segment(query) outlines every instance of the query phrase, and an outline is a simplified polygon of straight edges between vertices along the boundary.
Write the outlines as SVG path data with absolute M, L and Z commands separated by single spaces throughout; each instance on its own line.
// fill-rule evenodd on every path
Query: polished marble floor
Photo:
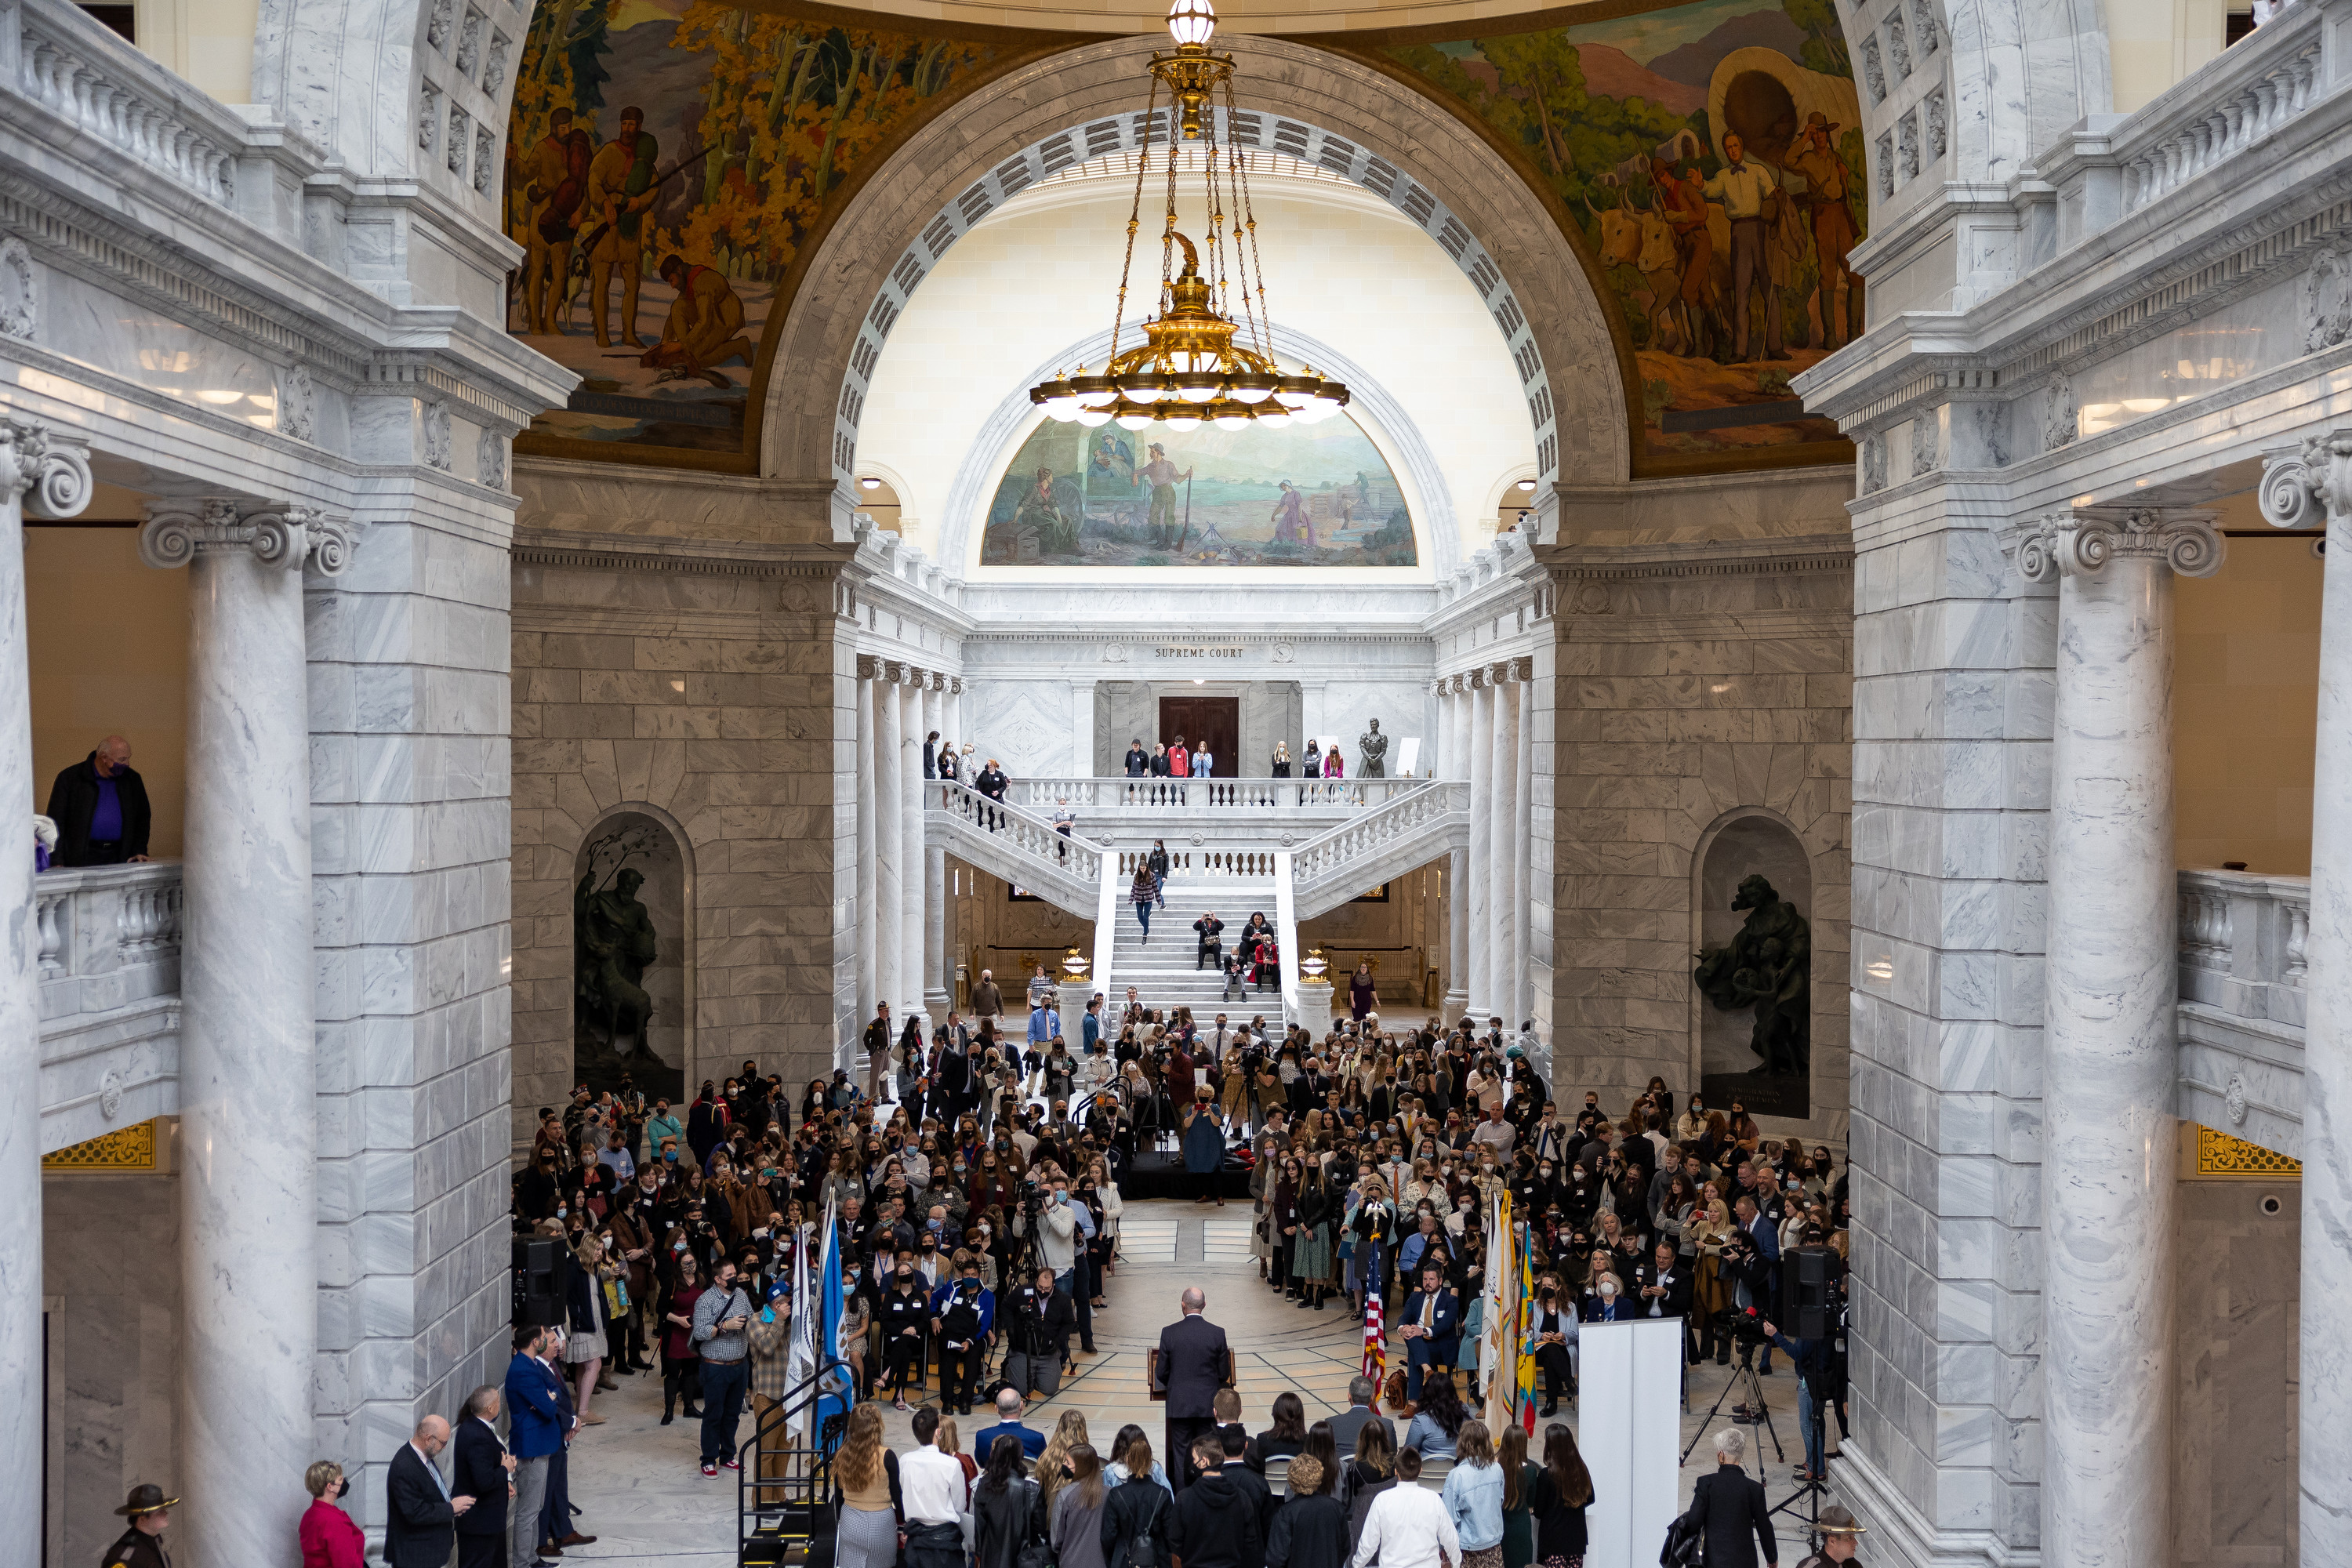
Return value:
M 1265 1426 L 1273 1397 L 1286 1387 L 1299 1392 L 1311 1421 L 1345 1407 L 1347 1385 L 1361 1358 L 1360 1327 L 1336 1303 L 1320 1311 L 1297 1310 L 1263 1286 L 1250 1254 L 1246 1209 L 1213 1209 L 1171 1201 L 1130 1204 L 1123 1222 L 1123 1259 L 1108 1281 L 1109 1308 L 1096 1316 L 1096 1352 L 1078 1355 L 1079 1369 L 1055 1397 L 1030 1406 L 1028 1422 L 1048 1431 L 1067 1408 L 1084 1413 L 1091 1438 L 1100 1447 L 1127 1421 L 1141 1425 L 1158 1447 L 1162 1428 L 1161 1410 L 1149 1399 L 1144 1362 L 1186 1286 L 1199 1284 L 1208 1292 L 1207 1317 L 1225 1328 L 1236 1355 L 1246 1426 Z M 698 1472 L 698 1425 L 682 1419 L 662 1427 L 658 1376 L 622 1378 L 620 1392 L 598 1394 L 593 1408 L 608 1420 L 584 1431 L 572 1448 L 570 1480 L 582 1530 L 599 1540 L 565 1552 L 565 1562 L 641 1561 L 675 1568 L 721 1568 L 732 1561 L 737 1489 L 731 1473 L 708 1481 Z M 1801 1456 L 1794 1406 L 1796 1381 L 1784 1365 L 1762 1384 L 1786 1460 L 1774 1460 L 1770 1438 L 1763 1437 L 1764 1478 L 1775 1503 L 1794 1489 L 1790 1472 Z M 1683 1426 L 1685 1443 L 1696 1436 L 1728 1374 L 1712 1364 L 1692 1369 Z M 911 1447 L 909 1417 L 885 1407 L 886 1430 L 894 1447 Z M 1684 1490 L 1714 1467 L 1704 1441 L 1682 1471 Z M 965 1437 L 994 1418 L 977 1413 L 959 1423 Z M 1729 1425 L 1728 1415 L 1717 1415 L 1710 1429 Z M 1797 1533 L 1783 1530 L 1784 1552 Z

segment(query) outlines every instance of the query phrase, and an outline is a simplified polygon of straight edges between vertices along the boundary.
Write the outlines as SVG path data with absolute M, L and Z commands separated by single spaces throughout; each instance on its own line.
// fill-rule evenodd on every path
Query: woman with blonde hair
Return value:
M 1706 1194 L 1685 1226 L 1685 1236 L 1696 1245 L 1693 1315 L 1696 1318 L 1700 1339 L 1697 1356 L 1702 1363 L 1714 1352 L 1719 1363 L 1728 1363 L 1729 1340 L 1718 1340 L 1714 1324 L 1717 1315 L 1734 1302 L 1734 1282 L 1722 1267 L 1724 1240 L 1735 1230 L 1734 1221 L 1711 1183 Z
M 579 1267 L 572 1271 L 567 1294 L 567 1314 L 570 1329 L 563 1356 L 576 1381 L 575 1400 L 578 1422 L 583 1426 L 603 1424 L 606 1417 L 591 1412 L 590 1405 L 608 1347 L 606 1331 L 610 1321 L 604 1284 L 621 1271 L 606 1262 L 602 1243 L 593 1236 L 583 1237 L 574 1254 Z
M 980 1474 L 979 1465 L 971 1457 L 961 1450 L 959 1432 L 953 1416 L 941 1415 L 934 1442 L 939 1450 L 956 1458 L 964 1474 L 966 1498 L 968 1502 L 971 1487 Z
M 1041 1489 L 1041 1505 L 1049 1520 L 1057 1490 L 1071 1479 L 1069 1454 L 1076 1447 L 1088 1445 L 1088 1434 L 1084 1415 L 1075 1409 L 1063 1411 L 1032 1472 Z
M 299 1522 L 299 1535 L 303 1568 L 366 1568 L 364 1533 L 337 1502 L 347 1488 L 341 1467 L 331 1460 L 319 1460 L 306 1469 L 306 1487 L 314 1500 Z
M 1444 1480 L 1441 1499 L 1459 1537 L 1461 1568 L 1503 1568 L 1505 1472 L 1496 1458 L 1489 1431 L 1481 1421 L 1465 1421 L 1454 1440 L 1454 1462 Z
M 903 1506 L 897 1457 L 883 1442 L 883 1424 L 878 1407 L 871 1404 L 858 1405 L 851 1412 L 843 1445 L 834 1463 L 835 1500 L 841 1509 L 835 1560 L 839 1568 L 894 1568 L 898 1554 L 898 1515 Z

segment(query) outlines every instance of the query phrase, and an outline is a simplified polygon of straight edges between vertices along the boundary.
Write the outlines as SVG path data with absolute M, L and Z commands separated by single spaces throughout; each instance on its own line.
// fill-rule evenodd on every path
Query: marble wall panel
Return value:
M 111 1513 L 132 1486 L 150 1480 L 176 1492 L 175 1403 L 179 1347 L 178 1203 L 175 1178 L 160 1173 L 134 1175 L 47 1175 L 41 1182 L 43 1294 L 58 1305 L 50 1313 L 49 1421 L 62 1437 L 62 1476 L 53 1477 L 51 1496 L 63 1502 L 58 1562 L 96 1561 L 120 1534 L 122 1521 Z M 126 1280 L 126 1263 L 135 1268 L 135 1284 Z M 21 1542 L 33 1533 L 24 1527 L 16 1532 Z
M 2185 1180 L 2175 1205 L 2177 1397 L 2174 1424 L 2174 1534 L 2181 1567 L 2298 1561 L 2297 1457 L 2297 1348 L 2299 1309 L 2300 1194 L 2294 1182 Z M 2265 1213 L 2265 1197 L 2277 1200 L 2277 1213 Z
M 854 653 L 836 629 L 829 567 L 810 575 L 697 573 L 567 564 L 560 556 L 516 570 L 514 898 L 520 913 L 515 943 L 516 1061 L 512 1130 L 522 1139 L 539 1105 L 559 1103 L 571 1074 L 572 856 L 597 819 L 631 802 L 653 805 L 683 826 L 694 854 L 696 967 L 691 1081 L 748 1058 L 799 1082 L 831 1066 L 855 1002 L 847 932 L 855 927 L 844 855 L 854 854 L 856 783 L 835 735 L 855 733 L 844 692 L 856 690 Z
M 1615 548 L 1587 543 L 1554 558 L 1580 573 L 1562 587 L 1556 635 L 1546 648 L 1536 773 L 1548 834 L 1538 835 L 1552 908 L 1539 970 L 1539 1009 L 1548 1011 L 1561 1093 L 1589 1084 L 1622 1101 L 1654 1073 L 1685 1089 L 1697 1074 L 1700 1015 L 1688 979 L 1699 927 L 1692 860 L 1711 826 L 1740 808 L 1761 808 L 1790 822 L 1811 866 L 1807 910 L 1815 942 L 1813 1116 L 1786 1128 L 1799 1136 L 1842 1139 L 1846 1127 L 1845 968 L 1848 868 L 1851 577 L 1845 570 L 1730 568 L 1707 574 L 1645 574 L 1636 554 L 1601 578 Z

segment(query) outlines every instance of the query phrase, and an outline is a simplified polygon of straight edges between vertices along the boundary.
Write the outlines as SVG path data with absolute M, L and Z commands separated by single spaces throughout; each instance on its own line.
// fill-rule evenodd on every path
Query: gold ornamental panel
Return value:
M 152 1120 L 111 1131 L 42 1157 L 43 1172 L 128 1172 L 152 1171 L 157 1168 L 157 1133 L 155 1121 Z
M 2200 1179 L 2300 1180 L 2300 1161 L 2200 1124 L 2195 1130 L 2194 1175 Z

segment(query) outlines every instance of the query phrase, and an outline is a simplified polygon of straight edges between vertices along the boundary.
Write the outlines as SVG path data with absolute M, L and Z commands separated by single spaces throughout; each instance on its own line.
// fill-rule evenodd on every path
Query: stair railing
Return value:
M 811 1444 L 768 1445 L 767 1438 L 788 1428 L 801 1413 L 829 1393 L 821 1383 L 834 1370 L 850 1377 L 848 1363 L 829 1355 L 776 1404 L 756 1415 L 752 1433 L 738 1446 L 738 1563 L 743 1568 L 763 1568 L 783 1563 L 785 1550 L 794 1544 L 815 1545 L 822 1518 L 830 1509 L 831 1465 L 846 1417 L 828 1417 Z M 762 1452 L 783 1455 L 785 1474 L 771 1479 L 753 1474 Z M 782 1502 L 762 1506 L 757 1499 L 767 1493 L 782 1493 Z M 798 1535 L 787 1532 L 795 1512 L 804 1527 Z M 772 1514 L 779 1521 L 772 1531 L 762 1521 Z

